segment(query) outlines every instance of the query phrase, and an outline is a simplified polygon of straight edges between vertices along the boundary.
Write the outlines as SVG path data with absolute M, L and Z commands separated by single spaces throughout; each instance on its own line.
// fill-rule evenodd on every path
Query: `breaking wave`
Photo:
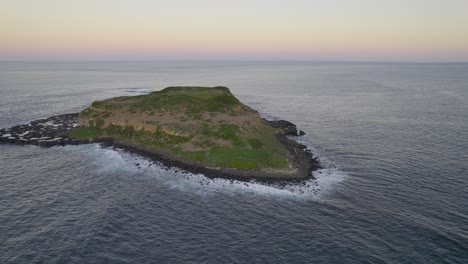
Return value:
M 99 146 L 98 144 L 75 146 L 66 146 L 61 148 L 71 151 L 77 151 L 89 158 L 96 173 L 125 173 L 130 176 L 140 175 L 155 178 L 163 184 L 174 190 L 185 191 L 190 191 L 202 195 L 211 195 L 219 193 L 235 193 L 272 196 L 280 198 L 290 198 L 304 200 L 314 200 L 319 201 L 327 197 L 325 196 L 335 189 L 336 185 L 344 179 L 346 175 L 343 171 L 339 170 L 333 162 L 321 155 L 319 151 L 306 142 L 299 141 L 314 152 L 322 163 L 323 168 L 313 172 L 314 179 L 312 179 L 298 183 L 285 183 L 281 184 L 271 183 L 267 183 L 252 181 L 248 182 L 218 178 L 214 179 L 210 179 L 202 174 L 193 174 L 180 169 L 167 167 L 162 164 L 123 150 L 104 147 Z

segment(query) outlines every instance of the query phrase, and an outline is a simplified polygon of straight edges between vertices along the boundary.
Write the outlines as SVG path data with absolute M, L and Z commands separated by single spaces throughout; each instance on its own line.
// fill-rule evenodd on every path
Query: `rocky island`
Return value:
M 33 144 L 48 147 L 57 145 L 99 143 L 124 149 L 161 162 L 170 167 L 177 167 L 195 173 L 202 173 L 208 177 L 218 177 L 241 180 L 276 181 L 301 181 L 312 177 L 311 172 L 320 167 L 319 162 L 306 147 L 288 138 L 287 135 L 299 136 L 305 134 L 293 124 L 285 120 L 273 121 L 264 120 L 256 111 L 242 103 L 225 87 L 169 87 L 162 90 L 139 96 L 128 96 L 93 102 L 91 106 L 78 114 L 68 114 L 35 121 L 28 124 L 0 130 L 0 143 Z

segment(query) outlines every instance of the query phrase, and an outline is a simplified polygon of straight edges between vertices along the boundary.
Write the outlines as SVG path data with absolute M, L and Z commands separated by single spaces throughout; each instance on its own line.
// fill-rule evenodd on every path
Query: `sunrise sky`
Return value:
M 468 0 L 228 0 L 20 0 L 0 0 L 0 60 L 182 60 L 207 59 L 304 60 L 373 61 L 468 61 Z

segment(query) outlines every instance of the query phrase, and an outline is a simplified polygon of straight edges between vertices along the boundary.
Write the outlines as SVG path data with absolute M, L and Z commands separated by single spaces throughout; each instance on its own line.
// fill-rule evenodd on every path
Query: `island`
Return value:
M 319 162 L 305 146 L 287 137 L 305 134 L 292 123 L 282 120 L 271 121 L 263 119 L 258 112 L 238 100 L 227 87 L 217 87 L 169 87 L 162 90 L 143 95 L 118 97 L 102 101 L 96 101 L 80 113 L 55 116 L 47 119 L 37 120 L 28 124 L 0 130 L 0 143 L 32 144 L 48 147 L 58 145 L 99 143 L 105 146 L 111 146 L 132 152 L 162 163 L 169 167 L 176 167 L 194 173 L 201 173 L 210 178 L 226 178 L 247 181 L 253 180 L 262 181 L 301 181 L 313 177 L 311 172 L 321 167 Z

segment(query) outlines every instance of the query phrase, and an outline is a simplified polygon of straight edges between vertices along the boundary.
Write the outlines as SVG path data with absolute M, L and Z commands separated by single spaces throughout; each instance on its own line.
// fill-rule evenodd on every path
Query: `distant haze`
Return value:
M 468 0 L 255 0 L 224 1 L 220 0 L 76 0 L 0 0 L 0 60 L 205 60 L 223 59 L 286 60 L 391 61 L 468 61 Z

